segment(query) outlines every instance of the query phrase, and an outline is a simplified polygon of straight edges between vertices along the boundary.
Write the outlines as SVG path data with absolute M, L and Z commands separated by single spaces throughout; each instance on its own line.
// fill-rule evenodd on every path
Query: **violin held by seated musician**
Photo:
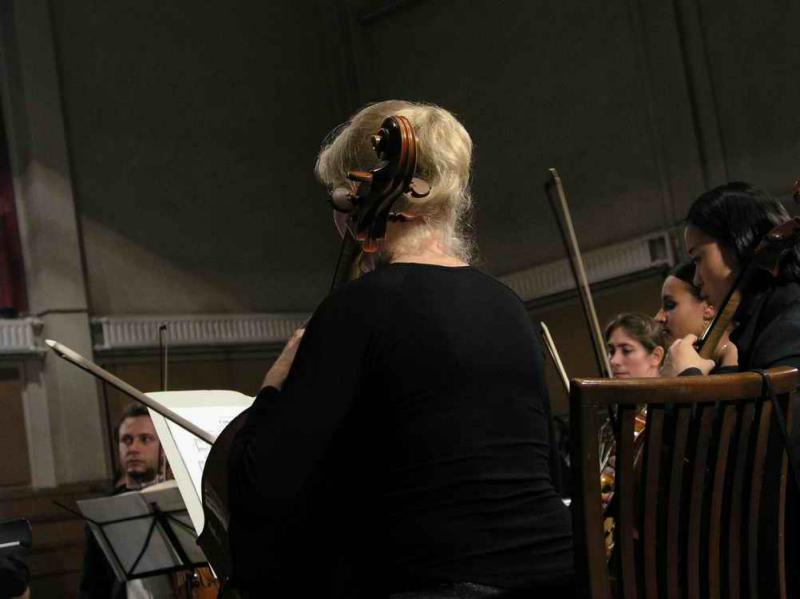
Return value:
M 437 106 L 390 100 L 359 111 L 319 153 L 317 174 L 349 219 L 343 235 L 353 234 L 380 266 L 330 294 L 273 367 L 233 443 L 229 463 L 232 584 L 245 596 L 374 598 L 379 597 L 521 597 L 537 590 L 544 595 L 574 595 L 571 517 L 551 482 L 549 411 L 541 346 L 522 303 L 511 290 L 469 265 L 471 243 L 464 231 L 472 201 L 469 188 L 472 142 L 466 130 L 451 113 Z M 414 145 L 414 170 L 386 186 L 389 195 L 375 197 L 377 173 L 387 165 L 374 136 L 396 125 Z M 377 225 L 369 220 L 383 213 L 386 221 Z

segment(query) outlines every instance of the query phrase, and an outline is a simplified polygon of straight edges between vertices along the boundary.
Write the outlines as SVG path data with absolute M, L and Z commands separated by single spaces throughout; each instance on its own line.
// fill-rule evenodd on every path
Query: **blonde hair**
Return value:
M 317 159 L 315 171 L 320 181 L 330 189 L 348 186 L 347 172 L 351 170 L 368 170 L 377 166 L 379 161 L 370 143 L 370 137 L 377 132 L 385 118 L 396 115 L 407 117 L 414 129 L 417 139 L 417 165 L 416 176 L 427 181 L 431 187 L 431 193 L 423 198 L 415 198 L 405 195 L 393 206 L 396 211 L 409 211 L 418 216 L 423 226 L 411 227 L 402 237 L 402 244 L 406 250 L 420 243 L 434 231 L 441 232 L 444 249 L 466 262 L 471 258 L 472 244 L 467 234 L 472 203 L 469 185 L 471 165 L 472 141 L 464 126 L 448 111 L 435 105 L 395 100 L 389 100 L 366 106 L 335 131 L 332 139 L 325 140 Z

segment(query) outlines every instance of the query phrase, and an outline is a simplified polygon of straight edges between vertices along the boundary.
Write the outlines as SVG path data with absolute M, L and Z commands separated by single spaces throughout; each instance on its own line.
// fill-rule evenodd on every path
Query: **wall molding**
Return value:
M 159 347 L 159 327 L 166 324 L 168 333 L 167 339 L 170 349 L 237 348 L 256 346 L 273 346 L 284 343 L 294 330 L 302 326 L 310 315 L 306 313 L 252 313 L 243 314 L 146 315 L 106 316 L 91 319 L 94 352 L 101 353 L 152 350 Z M 588 279 L 593 284 L 674 265 L 675 257 L 670 231 L 660 231 L 642 237 L 586 252 L 584 258 Z M 527 302 L 554 296 L 574 288 L 572 273 L 567 258 L 497 277 Z M 43 342 L 43 320 L 30 318 L 0 320 L 0 357 L 17 356 L 42 356 L 47 350 Z
M 108 351 L 157 348 L 159 344 L 159 328 L 165 324 L 167 328 L 167 340 L 169 348 L 269 345 L 284 342 L 294 331 L 305 323 L 310 315 L 304 313 L 262 314 L 222 314 L 127 316 L 109 316 L 91 319 L 94 336 L 94 350 L 101 353 Z
M 668 267 L 676 264 L 672 241 L 668 231 L 661 231 L 649 235 L 583 253 L 583 258 L 589 283 L 593 284 L 661 267 Z M 523 301 L 537 300 L 576 288 L 568 258 L 559 260 L 505 275 L 498 278 L 518 294 Z
M 43 321 L 37 318 L 23 318 L 19 319 L 0 319 L 0 356 L 42 356 L 46 350 L 40 340 L 43 325 Z
M 166 324 L 168 332 L 168 344 L 171 349 L 238 347 L 261 345 L 273 346 L 285 342 L 294 330 L 302 326 L 310 316 L 305 313 L 256 313 L 252 314 L 227 314 L 108 316 L 91 319 L 95 351 L 101 353 L 157 349 L 159 344 L 159 327 Z M 584 253 L 584 259 L 590 283 L 597 283 L 675 264 L 675 257 L 669 232 L 661 231 L 643 237 Z M 568 260 L 563 259 L 499 277 L 501 281 L 510 287 L 525 301 L 545 298 L 575 288 Z

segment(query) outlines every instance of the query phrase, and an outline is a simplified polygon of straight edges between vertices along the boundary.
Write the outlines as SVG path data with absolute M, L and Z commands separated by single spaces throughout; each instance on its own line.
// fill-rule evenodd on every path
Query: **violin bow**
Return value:
M 161 415 L 192 434 L 211 445 L 215 443 L 216 437 L 159 403 L 129 384 L 85 358 L 81 355 L 68 347 L 54 340 L 46 339 L 45 343 L 60 357 L 70 362 L 98 378 L 105 381 L 113 387 Z
M 542 321 L 540 324 L 540 328 L 545 345 L 552 359 L 567 394 L 570 392 L 570 382 L 566 371 L 564 367 L 552 336 L 547 325 Z
M 546 192 L 556 213 L 560 231 L 568 251 L 570 265 L 576 283 L 593 344 L 596 362 L 601 376 L 608 378 L 614 378 L 607 352 L 605 341 L 599 323 L 583 261 L 571 217 L 563 185 L 558 172 L 555 168 L 548 169 L 550 179 L 545 185 Z

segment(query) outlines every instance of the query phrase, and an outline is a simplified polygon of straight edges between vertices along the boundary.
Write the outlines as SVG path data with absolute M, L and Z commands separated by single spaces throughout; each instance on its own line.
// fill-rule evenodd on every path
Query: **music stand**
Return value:
M 133 491 L 113 496 L 78 501 L 78 506 L 119 581 L 125 581 L 160 575 L 207 565 L 207 561 L 196 541 L 195 532 L 174 480 L 137 491 Z
M 0 522 L 0 557 L 9 554 L 19 551 L 17 550 L 30 548 L 32 544 L 32 534 L 30 522 L 26 519 L 15 519 L 6 521 Z

